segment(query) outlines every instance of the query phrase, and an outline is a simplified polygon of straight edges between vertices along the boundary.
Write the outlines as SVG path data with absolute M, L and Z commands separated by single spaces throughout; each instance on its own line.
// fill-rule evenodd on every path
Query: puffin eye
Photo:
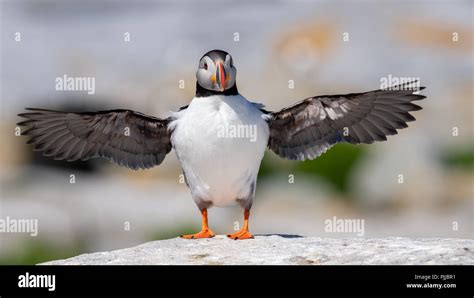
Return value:
M 203 67 L 206 71 L 208 68 L 208 66 L 206 62 L 205 61 Z

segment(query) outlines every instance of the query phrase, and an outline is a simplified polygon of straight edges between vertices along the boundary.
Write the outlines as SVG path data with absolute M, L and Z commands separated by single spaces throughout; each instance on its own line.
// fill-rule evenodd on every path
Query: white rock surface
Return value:
M 177 238 L 173 239 L 149 242 L 135 247 L 113 251 L 85 254 L 67 259 L 48 262 L 42 264 L 63 265 L 156 265 L 171 264 L 175 265 L 192 264 L 200 265 L 247 264 L 278 264 L 299 265 L 340 264 L 465 264 L 474 264 L 474 240 L 468 239 L 426 238 L 415 239 L 394 237 L 379 239 L 366 239 L 360 238 L 340 239 L 309 237 L 302 237 L 294 235 L 258 235 L 255 239 L 242 241 L 229 240 L 224 236 L 220 236 L 210 239 L 188 240 Z

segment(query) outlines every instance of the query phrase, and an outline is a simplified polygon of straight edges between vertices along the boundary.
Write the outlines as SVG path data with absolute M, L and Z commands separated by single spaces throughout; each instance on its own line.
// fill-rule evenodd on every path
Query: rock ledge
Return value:
M 303 237 L 295 235 L 258 235 L 254 240 L 236 241 L 228 239 L 224 236 L 220 236 L 210 239 L 188 240 L 178 238 L 149 242 L 135 247 L 112 251 L 85 254 L 67 259 L 48 262 L 42 264 L 55 265 L 182 265 L 188 264 L 205 265 L 222 265 L 226 264 L 243 265 L 272 265 L 277 264 L 302 265 L 347 264 L 353 265 L 364 264 L 374 265 L 379 264 L 393 264 L 397 265 L 406 264 L 474 264 L 474 240 L 466 239 L 438 238 L 420 238 L 416 239 L 395 237 L 374 239 L 354 238 L 342 239 L 307 237 Z

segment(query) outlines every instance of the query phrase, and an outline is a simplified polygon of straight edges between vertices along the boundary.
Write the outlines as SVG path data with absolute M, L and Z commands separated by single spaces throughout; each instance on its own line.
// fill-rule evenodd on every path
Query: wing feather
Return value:
M 26 112 L 18 115 L 26 119 L 17 124 L 28 128 L 21 133 L 30 137 L 27 143 L 33 145 L 33 149 L 53 158 L 59 160 L 73 161 L 101 157 L 108 159 L 119 165 L 135 169 L 140 169 L 150 168 L 160 164 L 171 149 L 170 132 L 168 128 L 169 119 L 160 119 L 129 110 L 113 110 L 96 112 L 72 113 L 40 109 L 30 109 Z
M 265 112 L 270 114 L 268 121 L 270 129 L 270 135 L 268 147 L 281 157 L 294 160 L 302 160 L 316 158 L 338 142 L 358 143 L 370 144 L 376 141 L 386 141 L 388 135 L 396 135 L 398 129 L 407 128 L 407 122 L 416 120 L 409 112 L 421 110 L 420 106 L 411 102 L 427 98 L 413 92 L 425 89 L 421 86 L 418 90 L 397 88 L 390 90 L 375 90 L 370 92 L 341 95 L 319 96 L 308 98 L 278 112 Z

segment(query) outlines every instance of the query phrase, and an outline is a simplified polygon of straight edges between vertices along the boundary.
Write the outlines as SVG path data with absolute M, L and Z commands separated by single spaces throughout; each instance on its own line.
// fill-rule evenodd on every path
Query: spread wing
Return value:
M 270 129 L 269 148 L 281 157 L 293 160 L 313 159 L 321 155 L 338 142 L 346 142 L 354 144 L 369 144 L 375 141 L 385 141 L 387 135 L 397 134 L 397 129 L 408 127 L 406 123 L 415 119 L 409 112 L 422 109 L 412 101 L 424 99 L 425 96 L 413 94 L 414 90 L 396 90 L 396 87 L 391 90 L 378 90 L 362 93 L 357 93 L 342 95 L 320 96 L 308 98 L 290 107 L 285 108 L 278 112 L 269 112 L 270 116 L 268 121 Z M 424 90 L 423 86 L 417 90 Z
M 64 159 L 68 161 L 83 160 L 98 157 L 103 157 L 110 160 L 119 165 L 134 169 L 146 169 L 160 164 L 171 149 L 170 133 L 166 127 L 170 119 L 160 119 L 129 110 L 113 110 L 96 112 L 72 113 L 40 109 L 31 109 L 27 112 L 18 115 L 27 119 L 17 124 L 28 128 L 21 133 L 30 137 L 28 143 L 33 145 L 35 151 L 40 151 L 46 156 L 51 156 L 58 160 Z

